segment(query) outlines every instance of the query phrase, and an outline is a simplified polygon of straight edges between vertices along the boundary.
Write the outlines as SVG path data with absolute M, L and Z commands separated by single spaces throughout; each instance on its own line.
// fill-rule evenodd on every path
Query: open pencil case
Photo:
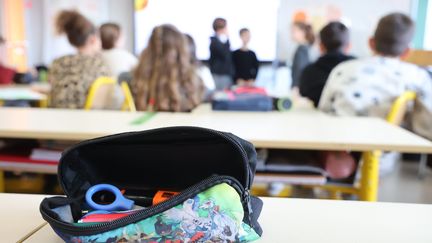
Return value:
M 45 198 L 40 205 L 40 211 L 43 217 L 60 237 L 67 242 L 225 242 L 246 242 L 258 239 L 263 232 L 257 221 L 263 205 L 260 199 L 249 194 L 256 166 L 256 153 L 252 144 L 231 134 L 197 127 L 171 127 L 145 131 L 125 133 L 84 141 L 63 152 L 58 169 L 59 180 L 66 197 L 57 197 Z M 134 204 L 142 207 L 128 212 L 127 216 L 107 221 L 87 223 L 82 222 L 91 205 L 86 197 L 90 189 L 103 184 L 109 184 L 120 189 L 126 198 L 133 200 L 154 191 L 160 190 L 177 192 L 176 194 L 158 203 L 149 205 L 136 200 Z

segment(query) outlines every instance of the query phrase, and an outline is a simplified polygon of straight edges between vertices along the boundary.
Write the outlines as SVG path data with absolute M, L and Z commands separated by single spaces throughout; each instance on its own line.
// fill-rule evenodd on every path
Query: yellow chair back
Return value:
M 89 90 L 89 91 L 84 108 L 85 110 L 98 109 L 102 109 L 106 108 L 106 105 L 110 102 L 109 99 L 111 99 L 116 85 L 116 81 L 114 79 L 107 77 L 100 77 L 94 81 Z
M 341 199 L 341 193 L 358 195 L 360 200 L 369 201 L 376 201 L 377 199 L 379 175 L 379 162 L 381 155 L 381 151 L 367 151 L 362 154 L 361 174 L 359 183 L 353 187 L 349 186 L 330 185 L 310 186 L 310 187 L 323 189 L 329 191 L 331 199 Z M 416 92 L 408 91 L 401 95 L 394 101 L 390 110 L 387 116 L 387 122 L 396 125 L 401 125 L 407 111 L 408 104 L 416 99 Z
M 416 93 L 412 91 L 406 91 L 394 101 L 389 113 L 388 112 L 387 121 L 388 122 L 392 124 L 399 125 L 402 123 L 407 111 L 408 105 L 408 104 L 416 99 Z
M 132 94 L 128 84 L 124 81 L 121 82 L 121 86 L 123 93 L 124 97 L 124 101 L 122 106 L 122 110 L 128 110 L 132 112 L 136 112 L 136 108 Z

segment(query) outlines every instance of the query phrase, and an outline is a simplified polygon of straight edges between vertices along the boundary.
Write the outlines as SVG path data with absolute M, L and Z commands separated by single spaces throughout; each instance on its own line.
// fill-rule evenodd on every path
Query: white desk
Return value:
M 0 100 L 5 101 L 23 100 L 32 101 L 37 101 L 46 100 L 47 96 L 33 89 L 32 86 L 28 85 L 0 85 Z M 41 88 L 43 86 L 38 85 L 37 88 Z
M 177 114 L 159 113 L 145 124 L 145 128 L 156 128 L 168 126 L 200 126 L 230 132 L 253 143 L 257 147 L 272 148 L 295 149 L 328 150 L 348 150 L 355 151 L 382 150 L 406 152 L 432 153 L 432 143 L 427 140 L 396 126 L 391 125 L 378 118 L 354 117 L 334 117 L 318 112 L 298 111 L 283 113 L 270 113 L 265 115 L 261 113 L 239 113 L 215 112 L 208 114 Z
M 303 199 L 285 199 L 263 198 L 264 206 L 259 221 L 264 231 L 263 237 L 257 242 L 286 243 L 284 242 L 301 243 L 317 242 L 342 243 L 352 242 L 359 243 L 380 243 L 384 242 L 401 243 L 413 242 L 418 243 L 428 243 L 432 242 L 431 220 L 432 216 L 432 205 L 399 204 L 387 203 L 371 203 L 347 201 L 335 201 Z M 62 242 L 49 226 L 45 226 L 30 237 L 25 242 L 31 243 L 48 242 Z M 24 205 L 36 212 L 39 205 L 23 198 L 16 203 Z M 26 196 L 34 201 L 40 201 L 44 196 Z M 28 220 L 20 219 L 25 224 Z
M 380 119 L 363 117 L 332 117 L 317 111 L 308 110 L 297 110 L 281 113 L 271 112 L 267 114 L 259 113 L 233 112 L 216 112 L 199 114 L 177 113 L 158 113 L 147 122 L 133 126 L 132 121 L 149 114 L 143 113 L 133 113 L 114 111 L 97 111 L 42 109 L 3 108 L 0 112 L 0 137 L 73 140 L 81 140 L 123 132 L 144 130 L 163 127 L 178 126 L 197 126 L 230 132 L 253 143 L 257 147 L 270 148 L 323 150 L 343 150 L 368 152 L 364 163 L 360 188 L 360 198 L 364 200 L 376 200 L 378 184 L 378 155 L 372 151 L 378 150 L 421 153 L 432 153 L 432 142 L 425 139 L 396 126 L 391 125 Z
M 0 230 L 1 242 L 16 242 L 18 241 L 45 223 L 45 222 L 41 217 L 39 211 L 39 204 L 45 196 L 41 195 L 8 194 L 0 193 Z
M 48 139 L 73 140 L 83 140 L 122 132 L 143 130 L 161 127 L 176 126 L 199 126 L 231 132 L 251 142 L 257 147 L 294 149 L 339 150 L 365 151 L 372 150 L 384 150 L 406 152 L 432 153 L 432 142 L 429 141 L 396 126 L 391 125 L 380 119 L 374 118 L 346 117 L 332 117 L 317 111 L 303 110 L 296 110 L 292 112 L 263 114 L 259 113 L 216 112 L 207 114 L 170 113 L 158 113 L 148 121 L 139 125 L 131 125 L 132 121 L 141 117 L 145 113 L 132 113 L 116 111 L 95 111 L 48 109 L 14 108 L 0 108 L 0 137 Z

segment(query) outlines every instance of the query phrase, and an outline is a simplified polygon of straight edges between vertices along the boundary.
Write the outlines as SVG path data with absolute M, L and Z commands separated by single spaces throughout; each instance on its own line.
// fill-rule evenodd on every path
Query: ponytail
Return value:
M 66 34 L 70 43 L 75 47 L 79 47 L 84 46 L 89 36 L 96 33 L 96 29 L 94 25 L 85 17 L 78 12 L 74 10 L 64 10 L 59 13 L 56 19 L 56 29 L 59 34 Z

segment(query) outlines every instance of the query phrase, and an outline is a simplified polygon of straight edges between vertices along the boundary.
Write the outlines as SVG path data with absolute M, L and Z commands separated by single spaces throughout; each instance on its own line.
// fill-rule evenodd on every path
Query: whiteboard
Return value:
M 149 0 L 146 7 L 135 12 L 135 41 L 136 53 L 140 53 L 146 46 L 153 27 L 163 24 L 173 24 L 182 32 L 189 34 L 194 38 L 197 46 L 197 55 L 199 59 L 209 59 L 209 53 L 210 37 L 214 35 L 212 27 L 213 20 L 218 17 L 227 19 L 232 50 L 242 47 L 238 31 L 245 27 L 250 29 L 252 38 L 251 37 L 250 48 L 256 52 L 258 59 L 270 61 L 275 59 L 276 55 L 277 21 L 280 0 L 184 0 L 180 1 L 176 0 Z
M 57 35 L 55 28 L 55 20 L 60 11 L 65 10 L 77 10 L 91 21 L 97 26 L 104 22 L 108 21 L 109 17 L 108 0 L 44 0 L 43 3 L 44 15 L 42 16 L 44 20 L 43 23 L 43 63 L 51 63 L 56 58 L 69 54 L 75 53 L 76 49 L 70 45 L 65 35 Z

